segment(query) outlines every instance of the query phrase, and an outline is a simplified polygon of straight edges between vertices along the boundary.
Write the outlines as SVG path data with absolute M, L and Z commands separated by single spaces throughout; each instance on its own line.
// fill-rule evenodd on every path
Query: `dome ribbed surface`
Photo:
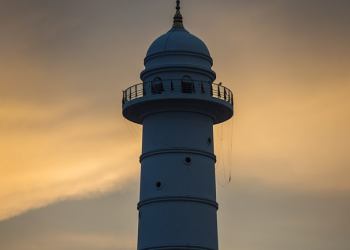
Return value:
M 147 52 L 147 56 L 149 56 L 157 53 L 175 51 L 193 52 L 203 54 L 210 57 L 210 54 L 208 49 L 204 42 L 197 37 L 191 34 L 186 30 L 182 28 L 174 28 L 154 41 Z

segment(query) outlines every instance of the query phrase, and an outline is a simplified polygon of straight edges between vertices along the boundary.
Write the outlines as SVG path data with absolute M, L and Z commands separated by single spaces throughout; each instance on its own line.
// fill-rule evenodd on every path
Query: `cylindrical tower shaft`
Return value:
M 216 213 L 217 209 L 215 190 L 215 157 L 213 153 L 213 119 L 203 114 L 188 112 L 168 112 L 151 115 L 143 120 L 143 153 L 141 157 L 141 184 L 140 201 L 138 208 L 140 213 L 138 249 L 184 249 L 208 249 L 218 249 Z

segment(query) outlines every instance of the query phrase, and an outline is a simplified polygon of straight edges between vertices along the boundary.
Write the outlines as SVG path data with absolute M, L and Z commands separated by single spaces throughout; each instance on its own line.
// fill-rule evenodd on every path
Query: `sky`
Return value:
M 139 73 L 144 69 L 143 60 L 151 43 L 171 28 L 175 1 L 166 0 L 0 0 L 0 248 L 8 250 L 133 250 L 137 247 L 137 208 L 140 173 L 139 156 L 141 152 L 142 131 L 140 126 L 126 121 L 121 114 L 122 90 L 141 82 Z M 185 28 L 203 40 L 209 48 L 217 75 L 216 82 L 220 82 L 233 91 L 235 100 L 235 116 L 229 122 L 215 126 L 215 152 L 219 158 L 216 168 L 218 202 L 220 206 L 218 213 L 219 244 L 221 250 L 269 250 L 273 249 L 294 250 L 350 250 L 350 87 L 350 2 L 346 0 L 183 0 L 181 2 Z

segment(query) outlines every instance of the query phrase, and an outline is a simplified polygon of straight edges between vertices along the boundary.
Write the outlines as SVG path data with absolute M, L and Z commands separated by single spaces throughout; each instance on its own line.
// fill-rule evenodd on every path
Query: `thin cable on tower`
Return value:
M 123 119 L 125 126 L 128 128 L 129 132 L 135 141 L 135 142 L 139 143 L 139 142 L 141 139 L 142 138 L 140 133 L 138 132 L 136 128 L 132 127 L 136 125 L 131 124 L 133 123 L 127 122 L 127 121 Z
M 218 146 L 216 148 L 217 152 L 218 160 L 216 164 L 216 170 L 217 174 L 216 179 L 217 182 L 220 186 L 225 187 L 231 182 L 232 178 L 233 154 L 233 120 L 231 119 L 228 123 L 216 125 L 214 129 L 216 141 Z M 224 181 L 220 181 L 221 178 Z M 224 134 L 226 135 L 224 138 Z

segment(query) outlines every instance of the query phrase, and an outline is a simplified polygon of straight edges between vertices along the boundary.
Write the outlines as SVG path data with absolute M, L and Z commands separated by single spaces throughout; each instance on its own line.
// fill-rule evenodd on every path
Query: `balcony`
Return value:
M 127 102 L 140 98 L 147 96 L 160 95 L 165 94 L 180 94 L 180 93 L 188 95 L 203 95 L 211 97 L 225 101 L 233 106 L 233 95 L 231 91 L 227 88 L 219 84 L 196 80 L 186 81 L 180 79 L 160 80 L 161 79 L 148 82 L 146 82 L 134 85 L 123 91 L 122 105 L 124 106 Z

